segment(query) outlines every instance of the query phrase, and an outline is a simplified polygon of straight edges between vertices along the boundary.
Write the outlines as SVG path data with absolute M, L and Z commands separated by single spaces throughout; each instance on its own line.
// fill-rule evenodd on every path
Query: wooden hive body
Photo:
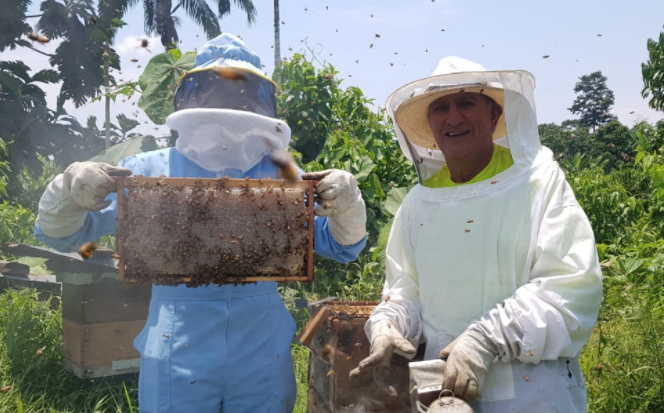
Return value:
M 373 374 L 369 372 L 353 379 L 348 378 L 350 371 L 358 366 L 359 362 L 369 355 L 370 345 L 364 331 L 364 326 L 376 302 L 340 302 L 325 304 L 316 309 L 304 330 L 300 341 L 311 350 L 309 371 L 308 413 L 384 413 L 397 412 L 401 413 L 410 411 L 410 402 L 408 392 L 409 379 L 408 360 L 397 355 L 393 356 L 390 375 L 390 381 L 397 391 L 399 396 L 394 398 L 381 391 L 374 383 Z
M 86 274 L 64 273 L 57 276 L 62 285 L 63 349 L 63 367 L 80 378 L 94 378 L 138 372 L 140 368 L 140 356 L 133 346 L 133 341 L 146 323 L 151 293 L 151 285 L 137 284 L 120 284 L 117 274 L 111 273 L 90 275 Z

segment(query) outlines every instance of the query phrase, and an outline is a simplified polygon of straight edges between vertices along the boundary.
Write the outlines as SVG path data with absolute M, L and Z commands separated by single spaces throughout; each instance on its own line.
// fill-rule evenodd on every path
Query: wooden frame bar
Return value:
M 314 207 L 315 187 L 320 181 L 311 180 L 290 182 L 280 179 L 263 178 L 259 179 L 211 178 L 149 177 L 140 175 L 131 177 L 116 177 L 118 197 L 118 231 L 123 227 L 126 204 L 124 192 L 125 188 L 144 187 L 151 187 L 166 184 L 172 187 L 201 187 L 222 189 L 227 188 L 256 188 L 261 187 L 284 188 L 300 188 L 305 191 L 307 198 L 307 218 L 308 244 L 306 274 L 302 276 L 262 277 L 243 277 L 241 282 L 257 282 L 261 281 L 284 282 L 314 282 Z M 123 241 L 121 237 L 117 237 L 117 251 L 120 258 L 118 266 L 119 279 L 120 283 L 137 283 L 137 279 L 130 279 L 126 277 L 126 271 L 123 259 Z M 182 282 L 189 282 L 192 278 L 182 277 Z

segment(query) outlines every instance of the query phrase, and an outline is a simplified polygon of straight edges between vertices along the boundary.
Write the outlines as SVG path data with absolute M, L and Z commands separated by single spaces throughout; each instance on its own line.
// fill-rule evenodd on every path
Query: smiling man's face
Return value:
M 447 159 L 459 160 L 464 159 L 475 159 L 476 154 L 492 150 L 493 141 L 492 136 L 503 109 L 486 96 L 476 93 L 463 92 L 445 96 L 438 99 L 429 106 L 428 120 L 437 144 Z

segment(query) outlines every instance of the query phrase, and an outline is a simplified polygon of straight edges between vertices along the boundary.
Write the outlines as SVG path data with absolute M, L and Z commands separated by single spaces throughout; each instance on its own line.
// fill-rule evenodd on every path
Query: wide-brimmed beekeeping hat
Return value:
M 420 87 L 414 87 L 409 98 L 402 102 L 396 109 L 394 116 L 394 120 L 410 142 L 421 147 L 432 149 L 436 148 L 436 143 L 428 119 L 429 106 L 436 100 L 447 95 L 466 92 L 482 94 L 490 98 L 503 108 L 503 113 L 499 119 L 493 135 L 494 140 L 506 136 L 506 128 L 504 111 L 505 105 L 504 89 L 501 83 L 493 81 L 482 81 L 477 77 L 477 72 L 486 72 L 485 68 L 474 62 L 461 58 L 452 56 L 441 59 L 437 67 L 429 78 L 423 80 L 429 80 L 427 87 L 421 87 L 421 80 L 418 83 Z M 468 77 L 468 82 L 464 81 L 463 72 L 472 75 Z
M 178 81 L 174 102 L 175 110 L 192 109 L 227 109 L 247 111 L 274 118 L 276 114 L 276 93 L 278 88 L 275 82 L 264 74 L 261 69 L 262 65 L 259 56 L 238 37 L 225 33 L 205 43 L 195 57 L 195 67 L 181 76 Z

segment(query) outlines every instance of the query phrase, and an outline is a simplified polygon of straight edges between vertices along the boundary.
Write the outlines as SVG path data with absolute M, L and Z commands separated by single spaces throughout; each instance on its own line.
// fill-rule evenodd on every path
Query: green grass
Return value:
M 605 299 L 597 324 L 590 341 L 583 351 L 581 362 L 588 390 L 590 412 L 630 412 L 649 413 L 664 412 L 664 294 L 662 290 L 662 274 L 654 274 L 639 282 L 629 282 L 625 280 L 609 278 L 605 280 Z
M 39 302 L 35 290 L 10 291 L 0 295 L 0 387 L 11 386 L 10 390 L 0 395 L 0 413 L 13 413 L 23 411 L 27 413 L 76 413 L 89 412 L 110 413 L 131 412 L 131 406 L 136 406 L 137 382 L 135 376 L 123 381 L 116 379 L 81 380 L 62 370 L 61 348 L 62 342 L 62 328 L 61 315 L 56 302 Z M 43 349 L 40 356 L 36 353 L 38 349 Z

